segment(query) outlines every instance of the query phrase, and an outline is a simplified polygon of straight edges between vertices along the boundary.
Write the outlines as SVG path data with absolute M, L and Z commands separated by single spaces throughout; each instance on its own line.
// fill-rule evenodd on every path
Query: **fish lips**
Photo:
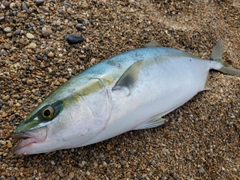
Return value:
M 23 133 L 19 133 L 13 134 L 13 136 L 11 137 L 18 139 L 22 139 L 20 143 L 16 145 L 13 149 L 13 152 L 17 155 L 22 155 L 20 154 L 28 155 L 28 149 L 34 148 L 34 144 L 39 143 L 40 143 L 44 142 L 47 138 L 47 128 L 45 127 L 35 130 L 29 131 Z

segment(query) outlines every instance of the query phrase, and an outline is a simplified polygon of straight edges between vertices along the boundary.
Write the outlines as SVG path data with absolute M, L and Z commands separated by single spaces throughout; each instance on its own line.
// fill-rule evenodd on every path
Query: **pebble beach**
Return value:
M 103 142 L 84 147 L 28 156 L 15 156 L 12 150 L 19 140 L 11 137 L 14 130 L 35 107 L 55 89 L 72 77 L 97 63 L 107 58 L 123 52 L 143 46 L 155 39 L 160 45 L 187 51 L 198 57 L 209 60 L 213 46 L 222 38 L 224 42 L 223 58 L 226 63 L 240 70 L 240 1 L 236 0 L 221 1 L 201 0 L 197 1 L 149 0 L 59 0 L 37 0 L 33 1 L 3 0 L 0 3 L 0 180 L 7 180 L 76 179 L 86 180 L 91 179 L 116 180 L 120 179 L 129 180 L 150 180 L 154 179 L 165 180 L 218 180 L 240 180 L 240 78 L 215 71 L 210 72 L 208 83 L 208 90 L 201 92 L 188 102 L 164 117 L 168 121 L 163 125 L 156 128 L 128 132 Z

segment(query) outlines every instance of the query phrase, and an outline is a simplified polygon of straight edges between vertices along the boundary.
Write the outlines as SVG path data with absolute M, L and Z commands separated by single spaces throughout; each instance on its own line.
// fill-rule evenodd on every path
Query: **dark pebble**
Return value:
M 138 174 L 137 177 L 138 180 L 141 180 L 142 179 L 142 175 L 140 174 Z
M 48 59 L 47 55 L 46 57 L 45 55 L 43 58 L 44 61 L 47 61 Z
M 17 179 L 13 176 L 11 176 L 10 180 L 15 180 Z
M 80 31 L 82 31 L 86 30 L 85 26 L 82 26 L 84 25 L 80 23 L 76 25 L 76 29 Z
M 73 8 L 71 7 L 73 7 L 72 4 L 71 4 L 67 2 L 66 2 L 63 4 L 67 7 Z
M 45 55 L 48 56 L 48 55 L 51 51 L 52 50 L 48 49 L 45 51 Z
M 20 29 L 16 29 L 18 30 L 14 31 L 13 35 L 18 35 L 22 32 L 21 31 Z
M 77 19 L 78 23 L 83 24 L 84 22 L 84 20 L 82 19 Z
M 23 97 L 18 95 L 16 98 L 18 99 L 16 100 L 21 100 L 22 98 Z
M 66 41 L 70 44 L 75 44 L 80 43 L 84 41 L 84 38 L 81 36 L 77 34 L 71 34 L 65 37 Z
M 106 158 L 105 161 L 108 165 L 111 161 L 111 159 L 110 158 Z
M 35 2 L 37 6 L 41 6 L 45 0 L 36 0 Z
M 38 55 L 35 57 L 39 60 L 43 60 L 43 57 L 39 55 Z
M 27 6 L 23 1 L 22 3 L 22 9 L 26 11 L 27 13 L 31 13 L 30 12 Z

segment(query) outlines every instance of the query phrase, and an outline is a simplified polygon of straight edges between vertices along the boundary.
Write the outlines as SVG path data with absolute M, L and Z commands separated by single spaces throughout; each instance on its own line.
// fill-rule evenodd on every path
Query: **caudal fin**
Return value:
M 236 69 L 228 65 L 224 62 L 222 58 L 223 48 L 223 40 L 219 40 L 217 44 L 214 46 L 211 56 L 211 60 L 214 61 L 218 62 L 216 66 L 212 69 L 215 69 L 221 72 L 226 73 L 231 75 L 240 76 L 240 70 L 238 69 Z
M 226 66 L 224 65 L 218 70 L 224 73 L 230 74 L 231 75 L 240 76 L 240 70 L 238 69 L 236 69 L 230 66 Z
M 211 56 L 211 60 L 217 60 L 217 61 L 221 60 L 222 61 L 223 46 L 223 40 L 219 40 L 217 44 L 214 46 Z

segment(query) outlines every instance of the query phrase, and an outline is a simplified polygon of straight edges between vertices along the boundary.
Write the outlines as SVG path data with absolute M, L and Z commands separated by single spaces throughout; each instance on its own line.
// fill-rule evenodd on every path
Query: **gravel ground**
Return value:
M 209 86 L 210 90 L 200 93 L 188 103 L 166 116 L 168 122 L 157 128 L 146 130 L 133 131 L 100 143 L 85 147 L 29 156 L 15 156 L 12 152 L 12 148 L 18 141 L 9 137 L 18 124 L 53 90 L 73 76 L 94 64 L 106 58 L 131 49 L 139 47 L 154 39 L 162 45 L 186 50 L 201 58 L 209 58 L 213 46 L 220 39 L 224 39 L 224 60 L 233 66 L 240 69 L 240 2 L 236 0 L 231 1 L 209 0 L 188 1 L 132 0 L 115 1 L 111 0 L 72 0 L 50 1 L 38 0 L 14 1 L 10 2 L 2 0 L 0 10 L 0 145 L 0 179 L 119 179 L 186 179 L 190 180 L 205 179 L 240 179 L 240 83 L 239 78 L 215 72 L 210 73 Z M 70 45 L 66 42 L 65 37 L 73 33 L 81 35 L 85 40 L 81 43 Z

